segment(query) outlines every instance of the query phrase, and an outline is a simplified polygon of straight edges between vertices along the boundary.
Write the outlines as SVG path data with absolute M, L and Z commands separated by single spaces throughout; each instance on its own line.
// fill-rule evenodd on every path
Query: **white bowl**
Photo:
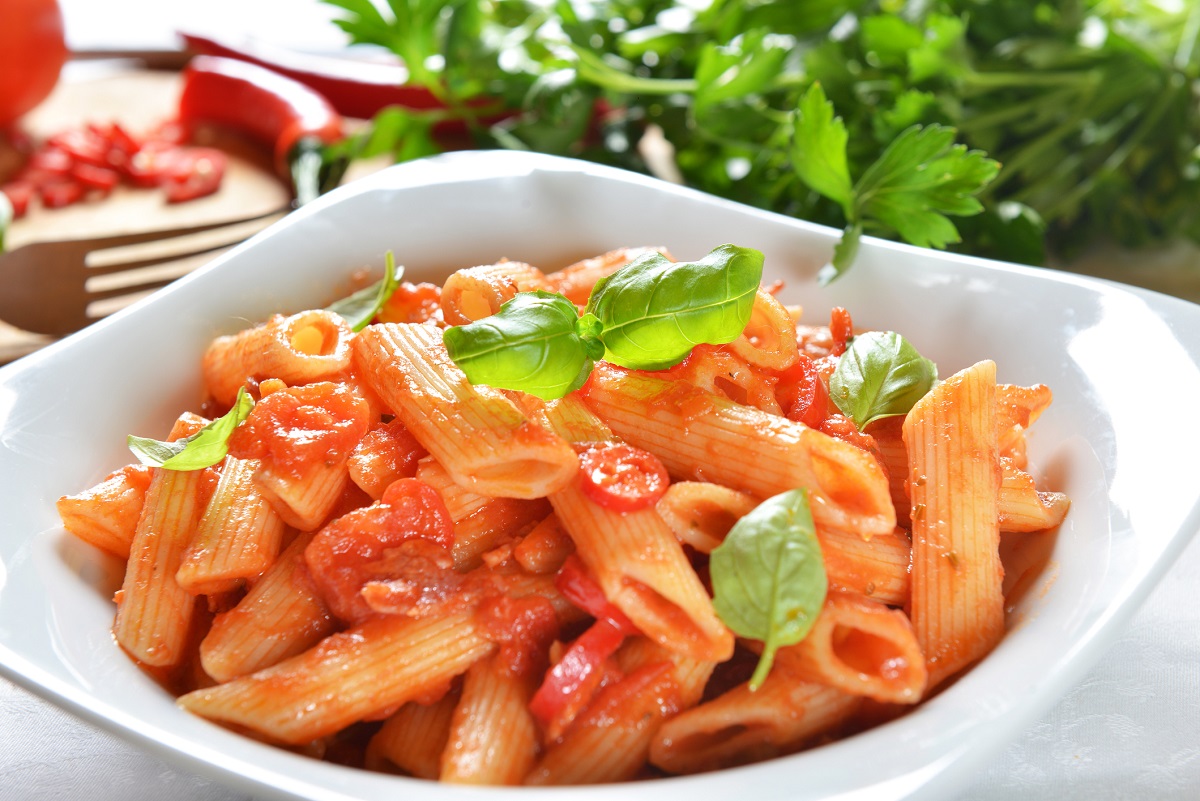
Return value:
M 567 801 L 598 797 L 637 801 L 728 799 L 895 799 L 943 797 L 1075 684 L 1117 635 L 1200 524 L 1200 484 L 1186 466 L 1200 449 L 1200 432 L 1191 409 L 1200 395 L 1200 306 L 1121 285 L 868 240 L 847 276 L 822 290 L 813 278 L 830 256 L 837 232 L 623 172 L 570 160 L 510 153 L 463 153 L 393 167 L 324 197 L 207 266 L 130 309 L 0 371 L 0 671 L 17 683 L 183 767 L 265 797 L 433 801 L 532 794 Z M 1001 382 L 1050 384 L 1056 401 L 1030 432 L 1030 461 L 1046 488 L 1067 492 L 1074 502 L 1046 572 L 1010 615 L 1010 631 L 997 649 L 956 683 L 900 720 L 804 754 L 713 774 L 615 786 L 545 789 L 470 789 L 380 775 L 319 762 L 251 741 L 182 711 L 115 646 L 109 634 L 121 566 L 64 534 L 54 510 L 55 498 L 89 486 L 130 459 L 124 435 L 164 430 L 177 412 L 199 401 L 198 360 L 208 340 L 279 311 L 323 305 L 340 295 L 352 268 L 379 264 L 392 248 L 410 280 L 439 279 L 449 269 L 508 257 L 551 268 L 622 245 L 665 244 L 678 258 L 696 258 L 725 241 L 758 248 L 767 255 L 765 280 L 786 279 L 785 301 L 803 303 L 819 321 L 833 304 L 846 306 L 859 326 L 899 330 L 946 375 L 983 357 L 995 358 Z

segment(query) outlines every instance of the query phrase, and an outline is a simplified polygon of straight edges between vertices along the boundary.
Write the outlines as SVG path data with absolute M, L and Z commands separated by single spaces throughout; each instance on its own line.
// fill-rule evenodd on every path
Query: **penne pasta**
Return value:
M 893 531 L 896 521 L 886 477 L 875 459 L 860 449 L 794 422 L 742 406 L 698 389 L 676 386 L 661 379 L 600 364 L 580 394 L 592 410 L 623 440 L 656 454 L 675 476 L 718 483 L 764 498 L 797 487 L 807 487 L 817 523 L 857 532 L 865 538 Z
M 510 400 L 497 391 L 472 386 L 445 353 L 438 329 L 418 324 L 388 324 L 367 327 L 354 341 L 355 360 L 374 387 L 423 446 L 444 466 L 456 483 L 485 495 L 520 498 L 540 498 L 565 485 L 574 474 L 578 459 L 567 443 L 527 420 Z
M 994 647 L 1004 632 L 1002 569 L 999 559 L 999 495 L 1001 475 L 995 419 L 995 364 L 985 360 L 944 380 L 916 404 L 904 423 L 904 438 L 909 451 L 913 531 L 913 556 L 911 616 L 917 639 L 925 655 L 930 687 L 979 659 Z

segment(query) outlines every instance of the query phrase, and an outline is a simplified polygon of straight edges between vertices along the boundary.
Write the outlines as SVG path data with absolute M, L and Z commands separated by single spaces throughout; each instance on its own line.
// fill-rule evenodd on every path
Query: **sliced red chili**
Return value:
M 23 181 L 16 181 L 3 185 L 0 189 L 8 198 L 13 208 L 14 219 L 19 219 L 27 213 L 29 204 L 35 193 L 35 189 L 33 185 Z
M 79 183 L 70 179 L 65 179 L 57 181 L 48 182 L 38 187 L 42 205 L 48 208 L 60 208 L 72 204 L 81 200 L 84 194 L 84 187 Z
M 601 443 L 585 449 L 580 455 L 581 488 L 585 496 L 596 503 L 618 512 L 632 512 L 652 506 L 662 497 L 669 485 L 668 472 L 660 460 L 650 452 L 622 443 Z
M 212 194 L 220 188 L 226 164 L 226 156 L 220 151 L 209 148 L 179 148 L 166 166 L 161 182 L 167 199 L 171 203 L 187 201 Z
M 74 178 L 87 189 L 98 190 L 107 193 L 116 187 L 120 180 L 120 175 L 115 170 L 105 167 L 100 167 L 80 162 L 72 167 L 70 174 Z

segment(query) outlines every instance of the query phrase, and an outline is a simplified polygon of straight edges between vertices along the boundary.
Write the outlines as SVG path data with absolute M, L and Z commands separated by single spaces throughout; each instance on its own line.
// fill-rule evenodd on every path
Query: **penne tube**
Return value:
M 550 288 L 546 278 L 539 269 L 523 262 L 504 260 L 495 264 L 460 269 L 450 275 L 442 286 L 440 297 L 445 322 L 450 325 L 462 325 L 496 314 L 502 305 L 520 292 Z
M 778 371 L 788 369 L 796 363 L 799 353 L 796 337 L 795 325 L 785 306 L 766 290 L 758 289 L 749 321 L 740 337 L 728 346 L 732 352 L 754 367 Z
M 457 692 L 449 692 L 433 703 L 409 702 L 388 718 L 368 743 L 366 754 L 367 768 L 383 770 L 389 763 L 408 775 L 427 780 L 437 780 L 440 776 L 442 755 L 450 735 L 451 722 L 460 696 Z
M 519 785 L 535 763 L 540 749 L 540 737 L 528 704 L 534 690 L 528 677 L 514 674 L 506 668 L 503 657 L 494 655 L 473 664 L 464 676 L 461 698 L 453 714 L 446 744 L 441 757 L 440 779 L 449 783 L 484 785 Z
M 205 384 L 216 401 L 225 406 L 231 406 L 236 398 L 238 389 L 250 379 L 269 377 L 280 379 L 289 385 L 305 384 L 329 378 L 345 371 L 350 365 L 350 341 L 352 334 L 348 323 L 337 313 L 321 310 L 310 310 L 291 316 L 275 315 L 265 324 L 214 340 L 204 354 L 202 367 Z
M 231 591 L 260 576 L 278 556 L 286 527 L 285 523 L 259 490 L 253 479 L 259 462 L 227 456 L 223 463 L 220 477 L 197 528 L 196 533 L 184 554 L 176 579 L 180 585 L 193 594 L 213 594 Z
M 574 476 L 579 461 L 568 443 L 530 422 L 505 395 L 489 388 L 472 386 L 446 353 L 439 329 L 421 324 L 386 324 L 367 327 L 354 341 L 354 359 L 374 388 L 419 441 L 441 463 L 457 484 L 483 495 L 529 499 L 542 497 L 565 485 Z
M 513 557 L 520 566 L 532 574 L 543 575 L 555 573 L 575 549 L 574 543 L 555 514 L 551 513 L 533 528 L 514 548 Z
M 196 529 L 211 490 L 213 475 L 211 469 L 182 472 L 155 467 L 130 548 L 130 555 L 118 601 L 114 630 L 115 639 L 129 654 L 143 664 L 155 667 L 175 666 L 182 661 L 187 650 L 191 623 L 195 608 L 195 598 L 175 580 L 184 552 Z M 208 421 L 188 413 L 177 420 L 169 439 L 179 439 L 197 431 Z
M 290 744 L 302 744 L 336 732 L 357 721 L 369 718 L 425 695 L 466 671 L 473 663 L 490 654 L 496 648 L 476 623 L 470 608 L 445 617 L 416 619 L 394 615 L 373 619 L 344 632 L 331 635 L 311 649 L 271 667 L 215 687 L 194 691 L 180 697 L 177 702 L 185 709 L 212 720 L 255 732 L 269 740 Z
M 662 379 L 600 363 L 580 393 L 588 405 L 622 440 L 656 454 L 675 477 L 719 483 L 764 499 L 796 487 L 807 487 L 816 523 L 855 532 L 865 538 L 893 531 L 896 519 L 886 476 L 876 460 L 863 450 L 792 421 L 749 408 L 695 388 L 676 386 Z
M 1060 525 L 1071 505 L 1068 497 L 1062 493 L 1038 491 L 1032 476 L 1017 467 L 1011 459 L 1001 458 L 1002 476 L 998 499 L 1000 528 L 1001 533 L 1035 532 L 1053 528 Z
M 683 481 L 672 483 L 656 505 L 657 512 L 680 542 L 693 548 L 700 553 L 709 553 L 720 544 L 736 522 L 755 508 L 759 502 L 754 496 L 713 483 L 694 481 Z
M 128 558 L 147 490 L 152 478 L 151 468 L 140 464 L 127 466 L 110 474 L 98 484 L 78 494 L 60 497 L 56 503 L 56 509 L 66 530 L 81 540 L 122 559 Z
M 550 513 L 550 505 L 544 499 L 529 499 L 497 498 L 480 495 L 455 484 L 446 469 L 429 455 L 420 460 L 415 477 L 433 487 L 441 496 L 446 505 L 454 524 L 454 539 L 452 551 L 456 570 L 466 571 L 480 566 L 484 554 L 501 543 L 524 533 Z
M 999 496 L 1001 477 L 996 424 L 995 363 L 985 360 L 942 381 L 913 407 L 904 422 L 904 437 L 909 453 L 913 550 L 911 620 L 926 660 L 930 688 L 988 653 L 1004 634 L 1004 617 L 1002 587 L 1003 570 L 999 558 Z
M 736 403 L 752 407 L 776 416 L 784 416 L 776 396 L 776 387 L 778 379 L 752 367 L 746 360 L 726 347 L 697 345 L 682 363 L 663 375 L 668 380 L 685 382 L 707 392 L 722 396 Z
M 914 704 L 922 698 L 927 678 L 924 656 L 918 644 L 907 616 L 901 611 L 851 593 L 831 592 L 813 627 L 800 643 L 777 650 L 775 666 L 800 679 L 886 703 Z
M 556 514 L 574 542 L 578 554 L 612 603 L 622 610 L 640 631 L 666 647 L 677 649 L 697 659 L 719 661 L 729 657 L 733 649 L 733 636 L 715 614 L 710 597 L 671 531 L 653 508 L 620 513 L 593 502 L 575 482 L 549 496 Z M 578 399 L 570 396 L 544 405 L 539 414 L 550 429 L 578 444 L 611 441 L 611 433 Z
M 305 532 L 294 539 L 271 567 L 234 608 L 217 615 L 200 646 L 200 658 L 207 674 L 222 682 L 266 668 L 306 650 L 335 630 L 336 624 L 324 602 L 316 593 L 305 567 L 304 550 L 314 535 Z
M 835 730 L 853 715 L 861 705 L 863 699 L 829 687 L 797 679 L 776 665 L 758 689 L 753 691 L 744 683 L 713 699 L 681 713 L 664 723 L 651 743 L 649 757 L 650 763 L 670 774 L 699 773 L 742 765 L 799 751 L 818 736 Z
M 653 253 L 660 253 L 672 261 L 676 260 L 663 248 L 639 247 L 623 247 L 600 255 L 579 261 L 546 276 L 548 288 L 565 296 L 578 306 L 585 305 L 596 282 L 623 267 L 640 256 Z

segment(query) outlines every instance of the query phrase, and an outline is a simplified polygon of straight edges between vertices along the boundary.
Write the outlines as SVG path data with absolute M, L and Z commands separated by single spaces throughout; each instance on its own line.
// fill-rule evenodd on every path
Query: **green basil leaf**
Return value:
M 913 346 L 896 332 L 868 332 L 853 337 L 829 380 L 829 393 L 836 406 L 861 429 L 876 419 L 905 414 L 930 390 L 937 378 L 937 368 L 933 362 L 921 356 Z
M 698 262 L 672 262 L 658 252 L 644 255 L 595 284 L 586 308 L 602 325 L 601 338 L 606 348 L 605 359 L 620 366 L 650 370 L 665 369 L 683 360 L 697 343 L 722 344 L 736 340 L 748 323 L 762 275 L 764 256 L 758 251 L 729 244 L 719 246 Z
M 403 267 L 397 269 L 392 251 L 387 251 L 385 258 L 385 274 L 382 279 L 330 305 L 325 309 L 341 315 L 350 325 L 353 331 L 357 332 L 365 328 L 383 307 L 399 285 L 400 278 L 403 274 Z
M 234 404 L 226 414 L 208 424 L 191 436 L 170 442 L 161 441 L 129 435 L 127 439 L 128 447 L 143 464 L 178 471 L 190 471 L 202 469 L 219 463 L 228 454 L 228 441 L 234 430 L 250 413 L 255 403 L 244 388 L 240 388 Z
M 497 313 L 469 324 L 445 329 L 443 341 L 451 358 L 473 383 L 525 392 L 546 399 L 560 398 L 580 387 L 590 373 L 595 360 L 603 354 L 603 346 L 595 335 L 597 323 L 592 315 L 581 318 L 575 305 L 562 295 L 541 291 L 519 293 L 501 306 Z
M 806 490 L 796 489 L 769 498 L 736 523 L 721 544 L 710 554 L 710 571 L 714 595 L 714 607 L 721 620 L 737 635 L 763 641 L 764 649 L 750 683 L 751 689 L 757 689 L 767 677 L 777 648 L 800 642 L 810 631 L 823 605 L 827 590 L 827 578 Z

